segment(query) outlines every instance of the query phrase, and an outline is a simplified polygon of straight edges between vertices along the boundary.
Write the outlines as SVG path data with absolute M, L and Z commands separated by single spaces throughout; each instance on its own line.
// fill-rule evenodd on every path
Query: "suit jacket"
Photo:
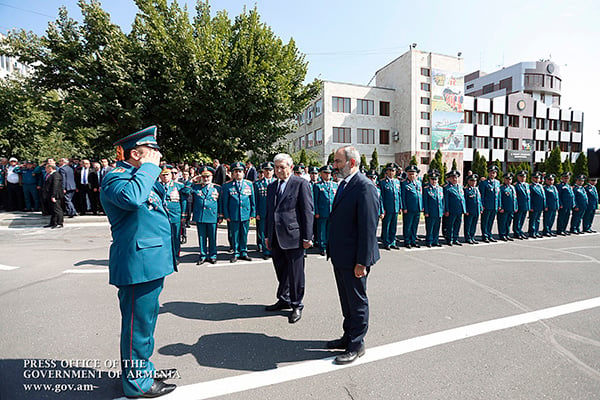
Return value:
M 111 225 L 113 241 L 110 248 L 109 271 L 110 275 L 109 282 L 116 286 L 121 286 L 147 282 L 162 278 L 176 270 L 176 258 L 171 239 L 171 227 L 166 206 L 166 192 L 157 179 L 161 169 L 152 163 L 144 163 L 138 169 L 125 162 L 118 162 L 117 167 L 104 177 L 100 194 L 101 202 Z
M 267 187 L 267 205 L 265 229 L 265 234 L 271 244 L 275 235 L 277 235 L 277 240 L 280 247 L 284 250 L 303 248 L 303 240 L 312 240 L 313 236 L 314 206 L 312 193 L 310 183 L 302 178 L 292 175 L 289 179 L 282 194 L 276 197 L 280 180 L 276 180 Z
M 97 189 L 100 187 L 99 176 L 100 171 L 96 171 L 92 169 L 91 168 L 88 177 L 88 182 L 91 188 L 93 189 Z
M 217 184 L 221 186 L 226 182 L 227 178 L 225 169 L 223 165 L 219 164 L 215 171 L 213 179 L 213 183 Z
M 256 168 L 253 166 L 252 166 L 246 171 L 245 178 L 245 179 L 250 181 L 253 182 L 257 180 L 258 174 Z
M 380 203 L 376 189 L 372 182 L 361 173 L 357 173 L 344 188 L 342 192 L 334 202 L 328 223 L 329 227 L 327 253 L 335 268 L 346 269 L 353 269 L 357 263 L 369 267 L 375 264 L 380 258 L 376 234 L 378 222 L 378 212 Z
M 62 199 L 64 195 L 62 180 L 61 174 L 57 171 L 46 177 L 48 178 L 44 180 L 43 192 L 43 196 L 44 200 L 48 200 L 52 197 L 58 200 Z
M 78 189 L 76 184 L 74 168 L 69 165 L 65 165 L 61 167 L 58 170 L 62 176 L 63 189 L 69 191 Z

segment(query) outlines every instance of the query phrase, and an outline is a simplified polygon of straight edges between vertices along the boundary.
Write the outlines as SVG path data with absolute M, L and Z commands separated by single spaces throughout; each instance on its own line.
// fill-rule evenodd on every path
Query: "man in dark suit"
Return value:
M 334 166 L 341 179 L 329 218 L 329 232 L 327 256 L 331 258 L 343 316 L 343 337 L 327 342 L 327 349 L 345 349 L 344 353 L 337 356 L 335 360 L 336 364 L 349 364 L 365 353 L 364 337 L 368 329 L 369 310 L 366 290 L 367 276 L 371 268 L 380 258 L 376 235 L 378 219 L 379 201 L 376 187 L 369 179 L 359 172 L 360 154 L 353 146 L 346 146 L 335 151 Z
M 250 181 L 253 182 L 257 180 L 258 178 L 258 173 L 256 169 L 250 161 L 247 161 L 246 164 L 245 179 Z
M 301 178 L 292 175 L 293 162 L 291 157 L 287 154 L 281 153 L 274 157 L 275 171 L 278 179 L 269 185 L 267 189 L 265 235 L 265 246 L 271 251 L 276 274 L 279 283 L 277 291 L 278 301 L 274 304 L 266 307 L 266 311 L 275 311 L 292 308 L 288 319 L 289 323 L 294 323 L 301 319 L 303 306 L 302 301 L 304 294 L 305 283 L 304 266 L 304 250 L 312 246 L 314 209 L 312 193 L 309 182 Z
M 213 162 L 213 168 L 215 171 L 213 179 L 213 183 L 215 183 L 221 186 L 227 181 L 226 171 L 225 170 L 224 166 L 220 163 L 218 159 L 214 159 Z
M 62 181 L 64 194 L 65 210 L 68 217 L 74 217 L 77 213 L 73 203 L 76 187 L 74 171 L 73 167 L 69 163 L 69 159 L 63 158 L 60 166 L 59 171 L 62 177 Z
M 58 228 L 63 228 L 63 212 L 61 203 L 64 196 L 62 181 L 62 177 L 60 173 L 57 173 L 57 166 L 48 164 L 45 168 L 46 170 L 46 175 L 44 183 L 42 197 L 51 216 L 50 223 L 43 227 Z
M 85 215 L 90 208 L 95 214 L 95 209 L 92 208 L 92 200 L 91 196 L 92 192 L 92 181 L 98 182 L 97 175 L 95 178 L 91 178 L 92 170 L 90 161 L 87 159 L 83 159 L 80 167 L 75 170 L 76 191 L 79 204 L 79 211 L 81 215 Z

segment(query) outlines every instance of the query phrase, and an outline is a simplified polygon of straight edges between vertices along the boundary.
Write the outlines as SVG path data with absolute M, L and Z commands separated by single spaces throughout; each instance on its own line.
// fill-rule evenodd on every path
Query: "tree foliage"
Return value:
M 573 185 L 575 181 L 575 177 L 581 175 L 585 175 L 587 178 L 589 175 L 587 159 L 585 152 L 581 152 L 578 157 L 573 166 L 572 173 L 573 171 L 572 181 Z
M 546 174 L 554 174 L 559 177 L 563 172 L 563 168 L 561 160 L 561 153 L 560 149 L 557 145 L 550 153 L 548 157 L 545 162 Z
M 375 148 L 372 153 L 371 158 L 370 167 L 369 169 L 374 171 L 379 172 L 379 166 L 378 153 L 376 148 Z

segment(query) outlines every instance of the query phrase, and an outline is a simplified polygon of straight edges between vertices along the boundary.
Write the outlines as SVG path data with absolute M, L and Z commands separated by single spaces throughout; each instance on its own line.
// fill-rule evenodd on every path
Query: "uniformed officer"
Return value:
M 312 166 L 308 168 L 310 179 L 309 181 L 311 185 L 311 187 L 319 181 L 319 176 L 320 168 L 319 168 L 315 166 Z
M 403 224 L 404 246 L 407 248 L 415 247 L 417 248 L 421 246 L 417 243 L 417 233 L 421 210 L 423 210 L 422 189 L 422 185 L 420 181 L 417 177 L 419 170 L 416 165 L 409 165 L 405 170 L 407 177 L 405 181 L 401 182 L 401 199 L 403 214 Z
M 381 194 L 381 190 L 378 184 L 378 175 L 377 171 L 373 170 L 369 170 L 366 175 L 373 183 L 376 187 L 378 195 L 379 201 L 379 212 L 378 210 L 379 219 L 383 219 L 384 213 L 383 203 Z
M 217 258 L 217 228 L 223 217 L 221 210 L 221 186 L 214 183 L 212 181 L 215 170 L 209 166 L 203 166 L 199 168 L 199 175 L 193 178 L 193 183 L 191 187 L 191 192 L 193 196 L 193 215 L 192 219 L 196 224 L 199 246 L 199 257 L 196 265 L 201 265 L 207 261 L 215 265 Z
M 574 194 L 569 182 L 571 176 L 571 172 L 564 172 L 561 177 L 562 182 L 556 185 L 559 196 L 559 203 L 557 227 L 557 234 L 565 236 L 570 234 L 567 229 L 572 210 L 575 204 L 574 199 Z
M 547 174 L 544 178 L 545 181 L 544 186 L 544 190 L 546 201 L 546 207 L 544 208 L 543 221 L 543 235 L 549 237 L 557 235 L 551 231 L 554 224 L 556 217 L 557 211 L 559 208 L 559 196 L 557 187 L 554 184 L 555 174 Z
M 450 246 L 454 245 L 463 246 L 458 240 L 463 215 L 466 213 L 466 206 L 463 186 L 458 183 L 458 179 L 460 176 L 460 172 L 456 170 L 451 170 L 446 175 L 446 179 L 448 183 L 444 189 L 444 215 L 448 217 L 447 226 L 449 238 L 448 245 Z
M 36 174 L 35 169 L 35 163 L 31 160 L 27 160 L 25 163 L 25 168 L 19 167 L 14 170 L 21 176 L 21 181 L 25 203 L 25 211 L 40 211 L 40 200 L 38 191 L 38 187 L 41 186 L 41 175 Z
M 258 251 L 263 253 L 263 259 L 268 259 L 271 255 L 271 251 L 265 247 L 265 227 L 266 209 L 267 189 L 268 185 L 274 181 L 274 163 L 270 161 L 262 164 L 261 169 L 263 176 L 262 178 L 254 182 L 254 191 L 256 211 L 256 231 Z
M 236 162 L 231 164 L 233 179 L 223 185 L 222 192 L 223 217 L 228 221 L 228 227 L 234 252 L 230 262 L 235 262 L 239 259 L 249 261 L 252 259 L 248 256 L 247 243 L 247 239 L 250 219 L 255 217 L 255 209 L 254 194 L 252 182 L 243 179 L 244 173 L 244 164 L 240 162 Z
M 526 182 L 527 172 L 528 171 L 522 170 L 517 173 L 517 182 L 514 184 L 517 197 L 518 206 L 518 210 L 515 212 L 513 224 L 513 237 L 521 240 L 529 238 L 522 230 L 526 216 L 531 209 L 531 196 L 529 184 Z
M 531 204 L 531 210 L 529 216 L 529 226 L 528 231 L 529 237 L 536 238 L 542 237 L 539 228 L 540 224 L 540 220 L 542 213 L 546 207 L 546 198 L 544 189 L 540 181 L 542 175 L 540 172 L 536 172 L 531 176 L 532 183 L 530 184 Z
M 596 186 L 597 182 L 597 178 L 593 177 L 589 177 L 587 186 L 585 184 L 585 190 L 588 197 L 588 205 L 584 214 L 583 219 L 583 231 L 587 233 L 595 233 L 596 231 L 592 229 L 594 217 L 599 203 L 599 197 L 598 192 Z
M 499 181 L 495 179 L 498 173 L 498 167 L 492 164 L 488 169 L 488 177 L 479 183 L 479 189 L 482 200 L 483 210 L 481 220 L 482 241 L 487 243 L 497 241 L 493 238 L 492 231 L 493 224 L 497 213 L 500 208 L 501 199 L 500 194 L 500 185 Z
M 465 199 L 466 211 L 464 217 L 464 230 L 465 242 L 471 244 L 479 244 L 475 239 L 475 235 L 478 219 L 483 210 L 481 195 L 477 186 L 477 183 L 479 178 L 477 174 L 472 174 L 467 177 L 467 185 L 465 189 Z
M 304 168 L 303 164 L 298 164 L 300 165 L 295 165 L 293 168 L 293 172 L 296 176 L 304 178 Z
M 176 255 L 179 257 L 180 251 L 181 222 L 183 218 L 183 212 L 185 209 L 182 204 L 190 191 L 190 187 L 174 181 L 173 176 L 173 166 L 168 164 L 163 167 L 159 177 L 166 194 L 167 209 L 169 214 L 169 218 L 172 230 L 172 237 L 173 247 Z
M 157 181 L 160 171 L 159 165 L 161 156 L 156 139 L 156 127 L 152 126 L 123 138 L 114 144 L 124 147 L 125 161 L 118 162 L 116 167 L 104 177 L 100 194 L 102 204 L 111 225 L 112 237 L 109 265 L 110 284 L 117 286 L 122 319 L 120 349 L 122 365 L 122 382 L 125 395 L 129 397 L 157 397 L 173 391 L 177 387 L 158 379 L 162 371 L 157 371 L 150 360 L 154 347 L 154 333 L 160 306 L 158 298 L 163 287 L 164 277 L 176 270 L 176 258 L 171 239 L 171 228 L 166 207 L 166 194 L 162 185 Z
M 580 175 L 576 177 L 575 185 L 573 186 L 574 200 L 574 206 L 572 215 L 570 232 L 575 234 L 579 234 L 583 233 L 582 228 L 582 222 L 583 216 L 588 206 L 588 197 L 585 188 L 583 186 L 587 177 L 584 175 Z
M 426 230 L 426 244 L 430 249 L 432 246 L 441 247 L 439 243 L 439 237 L 440 223 L 442 216 L 444 213 L 444 191 L 438 183 L 440 175 L 437 170 L 432 170 L 428 172 L 429 183 L 423 186 L 423 210 L 425 218 Z
M 503 178 L 504 183 L 500 187 L 501 203 L 498 212 L 498 226 L 499 238 L 504 241 L 512 241 L 513 239 L 509 236 L 511 223 L 515 213 L 518 209 L 518 202 L 515 188 L 512 184 L 513 174 L 509 172 L 510 173 L 505 174 Z
M 384 217 L 382 223 L 381 241 L 384 249 L 388 250 L 393 249 L 397 249 L 396 240 L 398 214 L 403 207 L 400 191 L 400 181 L 395 178 L 396 171 L 398 167 L 396 163 L 388 163 L 385 169 L 386 177 L 379 182 L 379 184 L 384 211 Z
M 331 180 L 331 174 L 333 169 L 330 165 L 325 165 L 319 169 L 321 176 L 321 180 L 313 186 L 313 195 L 316 229 L 315 233 L 316 243 L 319 249 L 320 255 L 324 256 L 327 249 L 328 225 L 329 217 L 333 205 L 333 201 L 339 185 Z

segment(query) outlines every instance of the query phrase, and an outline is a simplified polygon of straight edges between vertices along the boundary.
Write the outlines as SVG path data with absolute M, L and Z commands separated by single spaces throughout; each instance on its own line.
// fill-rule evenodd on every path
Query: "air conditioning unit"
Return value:
M 394 142 L 398 142 L 399 140 L 399 132 L 397 131 L 393 131 L 392 137 L 393 137 Z

